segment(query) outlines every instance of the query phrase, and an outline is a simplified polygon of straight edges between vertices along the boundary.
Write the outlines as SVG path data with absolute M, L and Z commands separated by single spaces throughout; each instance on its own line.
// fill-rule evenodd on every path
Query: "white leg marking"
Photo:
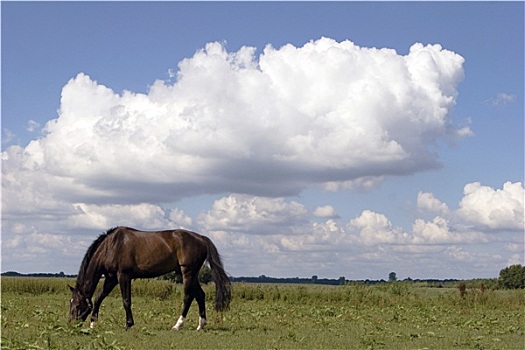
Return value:
M 206 319 L 205 319 L 201 317 L 199 317 L 199 324 L 197 328 L 198 331 L 203 330 L 204 327 L 207 323 Z
M 90 323 L 90 329 L 94 329 L 94 323 L 92 320 Z
M 181 316 L 180 316 L 175 326 L 171 328 L 173 329 L 171 330 L 176 330 L 178 331 L 184 322 L 185 321 L 185 317 Z

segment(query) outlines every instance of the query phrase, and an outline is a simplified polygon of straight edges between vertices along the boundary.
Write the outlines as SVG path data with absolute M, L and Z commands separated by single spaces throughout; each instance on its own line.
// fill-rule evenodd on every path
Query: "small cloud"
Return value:
M 322 218 L 338 218 L 339 216 L 331 205 L 327 205 L 325 206 L 321 206 L 317 207 L 314 211 L 314 216 Z
M 449 209 L 447 205 L 436 198 L 434 196 L 432 193 L 424 192 L 419 191 L 417 198 L 417 206 L 419 210 L 429 212 L 444 214 L 448 213 Z
M 462 128 L 456 130 L 456 136 L 460 138 L 469 137 L 475 136 L 474 135 L 474 133 L 469 126 L 466 126 Z
M 518 253 L 519 254 L 514 254 L 508 259 L 507 266 L 518 265 L 522 264 L 523 260 L 523 255 Z
M 522 252 L 523 248 L 524 247 L 520 244 L 516 243 L 511 243 L 509 242 L 504 245 L 505 250 L 509 251 L 510 252 L 517 253 Z
M 41 125 L 37 122 L 33 120 L 29 120 L 27 124 L 26 130 L 30 132 L 34 132 L 38 130 L 40 126 Z
M 516 97 L 516 95 L 504 93 L 498 93 L 496 96 L 489 99 L 485 101 L 487 104 L 495 107 L 500 106 L 504 106 L 511 103 L 515 101 Z
M 173 209 L 172 209 L 169 215 L 169 219 L 177 225 L 183 227 L 181 228 L 187 227 L 191 227 L 192 223 L 192 218 L 186 215 L 183 210 L 177 209 L 179 208 L 175 208 Z
M 11 142 L 15 137 L 15 135 L 11 130 L 4 128 L 3 133 L 2 142 L 3 144 L 7 144 Z
M 329 192 L 336 192 L 342 189 L 343 190 L 349 189 L 362 192 L 368 192 L 372 190 L 381 186 L 385 180 L 385 176 L 366 176 L 353 180 L 334 182 L 328 182 L 323 185 L 324 189 Z

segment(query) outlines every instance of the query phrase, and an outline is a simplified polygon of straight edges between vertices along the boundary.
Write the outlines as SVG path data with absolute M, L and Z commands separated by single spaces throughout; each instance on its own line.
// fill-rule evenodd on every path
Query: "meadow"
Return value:
M 525 290 L 493 290 L 470 286 L 462 297 L 457 288 L 431 288 L 424 284 L 397 282 L 372 286 L 353 284 L 341 286 L 262 284 L 234 283 L 233 288 L 234 296 L 230 311 L 223 313 L 212 311 L 214 288 L 212 284 L 205 286 L 209 322 L 204 332 L 195 331 L 198 321 L 197 304 L 193 304 L 185 324 L 179 332 L 170 331 L 180 313 L 182 301 L 182 289 L 180 285 L 158 280 L 138 280 L 133 282 L 133 308 L 136 326 L 125 331 L 125 315 L 118 288 L 103 302 L 99 320 L 94 329 L 89 329 L 89 323 L 67 323 L 70 295 L 67 284 L 74 284 L 74 280 L 63 278 L 21 278 L 1 277 L 1 349 L 8 349 L 211 349 L 472 349 L 523 349 L 525 342 Z

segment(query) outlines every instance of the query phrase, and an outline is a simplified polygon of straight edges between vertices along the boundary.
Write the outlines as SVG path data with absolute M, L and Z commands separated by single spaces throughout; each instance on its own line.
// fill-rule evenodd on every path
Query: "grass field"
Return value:
M 169 348 L 246 349 L 337 349 L 525 349 L 525 290 L 484 290 L 469 288 L 462 298 L 457 288 L 433 288 L 400 282 L 373 286 L 354 285 L 338 286 L 234 284 L 234 299 L 229 312 L 219 314 L 212 311 L 213 285 L 206 286 L 209 325 L 203 333 L 195 331 L 198 322 L 197 305 L 193 304 L 183 329 L 178 332 L 170 331 L 180 313 L 182 298 L 181 286 L 158 280 L 139 280 L 133 282 L 133 306 L 135 325 L 131 330 L 125 331 L 125 315 L 119 293 L 115 291 L 103 302 L 99 321 L 91 331 L 88 322 L 67 324 L 70 297 L 67 285 L 75 282 L 67 279 L 3 278 L 1 300 L 1 349 L 165 349 Z

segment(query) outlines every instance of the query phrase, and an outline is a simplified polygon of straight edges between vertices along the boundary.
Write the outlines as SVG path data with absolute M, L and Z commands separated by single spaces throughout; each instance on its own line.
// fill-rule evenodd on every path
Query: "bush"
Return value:
M 212 282 L 212 273 L 210 267 L 206 264 L 204 264 L 201 268 L 199 272 L 199 282 L 203 284 L 207 284 L 211 282 Z M 157 279 L 162 280 L 168 280 L 175 283 L 179 283 L 179 284 L 183 282 L 182 275 L 176 272 L 177 271 L 173 271 L 168 273 L 157 278 Z
M 518 265 L 513 265 L 505 268 L 500 271 L 499 283 L 502 288 L 509 289 L 521 289 L 525 288 L 525 267 Z

